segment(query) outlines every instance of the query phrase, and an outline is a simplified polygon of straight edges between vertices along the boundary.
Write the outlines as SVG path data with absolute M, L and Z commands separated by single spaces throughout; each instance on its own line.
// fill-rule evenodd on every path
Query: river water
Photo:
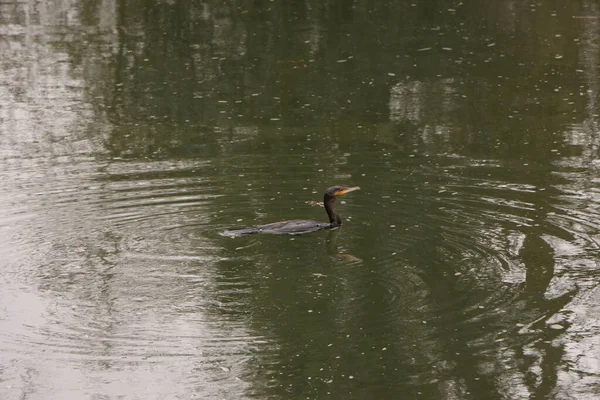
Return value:
M 600 166 L 599 147 L 600 7 L 593 1 L 464 3 L 399 1 L 230 1 L 8 1 L 0 3 L 0 399 L 594 399 L 600 397 Z M 219 235 L 226 230 L 295 218 L 326 220 L 324 209 L 313 204 L 332 185 L 361 186 L 335 203 L 344 221 L 340 229 L 297 236 L 256 235 L 232 238 Z

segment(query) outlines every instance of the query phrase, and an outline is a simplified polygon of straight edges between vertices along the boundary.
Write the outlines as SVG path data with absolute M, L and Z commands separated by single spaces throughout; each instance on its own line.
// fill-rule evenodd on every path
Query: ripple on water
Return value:
M 360 223 L 366 230 L 365 235 L 377 238 L 377 253 L 365 260 L 367 270 L 347 277 L 351 300 L 343 304 L 346 313 L 356 323 L 367 318 L 374 331 L 396 325 L 399 333 L 397 341 L 409 347 L 418 342 L 439 342 L 440 338 L 469 344 L 469 352 L 485 354 L 494 349 L 516 346 L 537 338 L 527 334 L 518 334 L 518 327 L 542 317 L 549 312 L 545 307 L 557 307 L 537 300 L 551 291 L 550 280 L 553 263 L 551 254 L 547 263 L 545 258 L 529 259 L 527 253 L 543 251 L 540 257 L 558 252 L 552 237 L 582 238 L 581 248 L 597 247 L 592 233 L 597 232 L 598 224 L 589 220 L 592 213 L 582 211 L 582 224 L 592 224 L 587 234 L 585 225 L 572 228 L 565 221 L 574 219 L 572 203 L 565 205 L 566 210 L 548 206 L 565 200 L 555 188 L 540 196 L 540 188 L 528 183 L 511 182 L 491 176 L 483 178 L 481 172 L 437 174 L 429 169 L 402 175 L 408 178 L 394 185 L 389 182 L 384 192 L 377 193 L 377 208 L 386 218 Z M 358 182 L 373 199 L 375 193 L 369 193 L 369 185 Z M 411 180 L 418 182 L 425 181 L 426 185 L 411 187 Z M 360 198 L 356 202 L 359 207 L 365 207 Z M 373 304 L 367 308 L 363 305 L 370 300 Z
M 170 393 L 184 395 L 195 387 L 208 397 L 246 391 L 250 357 L 257 347 L 269 348 L 271 339 L 249 331 L 244 314 L 237 311 L 244 306 L 248 286 L 243 280 L 223 276 L 216 265 L 221 259 L 218 248 L 205 232 L 216 210 L 213 203 L 221 196 L 201 171 L 209 166 L 208 162 L 140 163 L 121 161 L 101 163 L 85 159 L 66 165 L 39 159 L 0 173 L 0 233 L 1 255 L 7 256 L 0 277 L 3 287 L 0 302 L 5 307 L 0 315 L 0 342 L 5 362 L 12 365 L 10 373 L 3 374 L 3 383 L 18 390 L 27 371 L 40 371 L 50 383 L 66 378 L 82 381 L 76 387 L 89 388 L 89 380 L 118 381 L 119 370 L 135 369 L 140 383 L 132 386 L 130 395 L 138 396 L 137 389 L 164 381 L 164 388 L 180 382 Z M 104 385 L 103 393 L 124 395 L 123 387 Z M 72 373 L 79 370 L 87 371 L 85 376 Z M 152 365 L 161 370 L 158 376 Z
M 193 387 L 208 397 L 249 390 L 250 382 L 259 374 L 269 386 L 282 384 L 282 374 L 304 376 L 306 365 L 323 368 L 323 382 L 332 392 L 343 387 L 340 376 L 362 364 L 381 369 L 381 377 L 403 364 L 395 382 L 420 386 L 452 375 L 457 365 L 477 376 L 483 372 L 470 362 L 472 356 L 495 363 L 494 354 L 510 354 L 514 346 L 542 342 L 543 331 L 561 324 L 544 322 L 560 307 L 563 295 L 575 287 L 553 281 L 562 270 L 579 271 L 582 283 L 592 285 L 595 262 L 584 258 L 597 249 L 598 204 L 596 192 L 555 185 L 544 188 L 518 182 L 517 177 L 495 176 L 489 163 L 453 169 L 417 167 L 376 189 L 352 175 L 342 177 L 364 189 L 337 207 L 346 222 L 333 239 L 327 231 L 299 238 L 282 237 L 221 239 L 214 232 L 290 218 L 326 219 L 322 209 L 305 205 L 308 200 L 320 200 L 320 189 L 330 185 L 299 178 L 297 182 L 271 183 L 272 187 L 248 186 L 256 176 L 239 177 L 239 169 L 224 172 L 218 182 L 202 171 L 212 167 L 211 163 L 140 163 L 120 161 L 103 164 L 87 159 L 71 167 L 37 164 L 0 180 L 0 252 L 8 261 L 0 273 L 3 285 L 0 301 L 8 311 L 0 319 L 0 344 L 10 362 L 21 363 L 5 381 L 13 382 L 40 362 L 57 371 L 69 364 L 100 379 L 116 379 L 125 368 L 136 368 L 144 382 L 131 388 L 151 387 L 155 379 L 181 384 L 170 393 L 183 395 Z M 321 349 L 314 331 L 327 336 L 332 348 Z M 264 170 L 247 170 L 267 182 Z M 506 356 L 506 370 L 519 370 Z M 308 188 L 300 194 L 289 188 Z

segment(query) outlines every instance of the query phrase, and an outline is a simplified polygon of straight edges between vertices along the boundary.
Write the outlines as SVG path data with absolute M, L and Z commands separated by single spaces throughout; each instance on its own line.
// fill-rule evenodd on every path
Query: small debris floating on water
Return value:
M 310 201 L 306 201 L 306 205 L 307 204 L 313 207 L 319 206 L 322 207 L 324 206 L 323 202 L 320 202 L 312 200 Z

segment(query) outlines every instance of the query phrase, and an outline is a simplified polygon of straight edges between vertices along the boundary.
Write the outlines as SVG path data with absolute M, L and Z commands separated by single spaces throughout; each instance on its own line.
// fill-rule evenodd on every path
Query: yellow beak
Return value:
M 345 187 L 341 189 L 337 192 L 336 197 L 338 197 L 350 192 L 358 190 L 360 190 L 360 187 L 356 186 L 352 187 Z

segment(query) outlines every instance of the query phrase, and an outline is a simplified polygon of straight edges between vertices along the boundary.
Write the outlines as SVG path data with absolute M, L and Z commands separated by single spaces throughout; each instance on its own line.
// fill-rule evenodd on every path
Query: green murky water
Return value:
M 189 2 L 175 1 L 7 1 L 0 5 L 0 395 L 7 399 L 543 399 L 596 399 L 600 382 L 599 299 L 600 202 L 599 113 L 600 7 L 592 1 L 473 4 L 440 2 L 277 1 Z M 224 230 L 290 219 L 327 219 L 322 208 L 309 205 L 333 184 L 362 187 L 335 203 L 345 223 L 340 229 L 299 236 L 256 235 L 231 239 L 218 234 Z

